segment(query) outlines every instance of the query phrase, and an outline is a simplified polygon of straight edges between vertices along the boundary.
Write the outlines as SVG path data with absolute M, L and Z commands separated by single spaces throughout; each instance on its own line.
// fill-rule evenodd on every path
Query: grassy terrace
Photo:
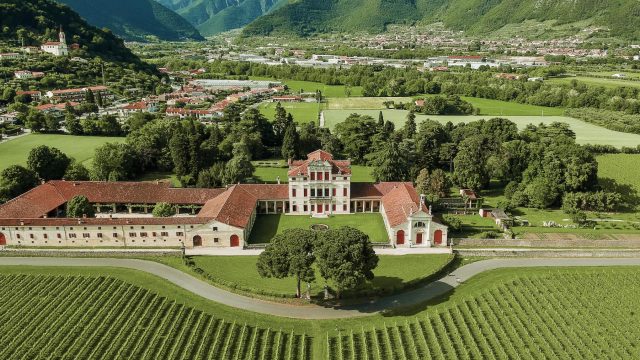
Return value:
M 124 142 L 124 138 L 120 137 L 73 136 L 71 135 L 47 134 L 30 134 L 15 139 L 0 143 L 0 171 L 12 165 L 26 165 L 28 154 L 32 148 L 42 145 L 46 145 L 60 149 L 64 153 L 73 158 L 88 165 L 93 157 L 95 148 L 109 142 Z
M 258 215 L 250 236 L 249 243 L 268 243 L 274 235 L 281 232 L 286 229 L 295 228 L 302 228 L 307 229 L 313 224 L 326 224 L 331 228 L 335 228 L 345 226 L 350 226 L 359 229 L 367 234 L 372 242 L 389 242 L 382 218 L 379 213 L 365 214 L 355 214 L 335 215 L 328 218 L 314 218 L 304 215 Z
M 257 256 L 200 256 L 193 258 L 196 266 L 202 269 L 213 278 L 226 284 L 235 284 L 235 288 L 242 289 L 249 292 L 284 296 L 295 296 L 295 280 L 291 278 L 282 279 L 266 278 L 261 278 L 256 269 Z M 427 255 L 379 256 L 380 260 L 378 266 L 374 271 L 376 277 L 370 282 L 364 285 L 360 290 L 371 291 L 384 291 L 388 293 L 405 285 L 409 282 L 425 278 L 439 270 L 451 260 L 451 255 Z M 311 286 L 311 294 L 316 295 L 322 292 L 323 284 L 319 272 L 316 276 L 317 281 Z

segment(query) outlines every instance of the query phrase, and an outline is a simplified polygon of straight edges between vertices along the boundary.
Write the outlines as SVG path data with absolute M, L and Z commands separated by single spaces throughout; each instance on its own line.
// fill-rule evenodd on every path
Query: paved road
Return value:
M 115 267 L 133 269 L 147 272 L 168 280 L 176 285 L 203 297 L 229 306 L 266 314 L 299 319 L 329 319 L 365 316 L 396 307 L 414 305 L 444 294 L 448 292 L 476 274 L 489 270 L 500 268 L 560 266 L 609 266 L 640 265 L 640 258 L 560 258 L 538 259 L 534 258 L 512 259 L 493 259 L 475 262 L 457 269 L 454 273 L 434 282 L 411 291 L 359 305 L 335 308 L 315 305 L 299 306 L 270 302 L 243 296 L 220 289 L 181 271 L 165 265 L 151 261 L 132 259 L 93 258 L 0 257 L 0 265 L 58 266 L 67 267 Z

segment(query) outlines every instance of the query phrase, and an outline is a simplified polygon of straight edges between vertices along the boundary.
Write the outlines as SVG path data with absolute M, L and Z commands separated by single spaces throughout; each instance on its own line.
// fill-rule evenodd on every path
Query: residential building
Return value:
M 106 86 L 93 86 L 89 87 L 81 88 L 66 89 L 47 91 L 46 96 L 55 102 L 61 102 L 72 101 L 81 102 L 85 100 L 87 91 L 90 90 L 93 92 L 94 96 L 100 94 L 103 100 L 112 100 L 114 97 Z
M 17 91 L 16 94 L 19 95 L 29 95 L 34 102 L 39 102 L 42 98 L 42 93 L 39 91 Z
M 16 79 L 23 79 L 40 78 L 45 76 L 46 75 L 42 72 L 34 72 L 27 70 L 23 70 L 19 71 L 14 71 L 14 75 Z
M 21 54 L 17 53 L 0 53 L 0 60 L 14 60 L 19 59 L 23 57 Z

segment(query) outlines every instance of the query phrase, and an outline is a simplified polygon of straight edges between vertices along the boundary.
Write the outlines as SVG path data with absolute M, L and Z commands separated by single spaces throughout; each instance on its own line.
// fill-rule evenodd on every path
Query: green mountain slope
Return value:
M 288 4 L 289 0 L 156 0 L 167 7 L 175 11 L 194 25 L 205 36 L 214 34 L 225 31 L 242 27 L 259 17 L 284 5 Z
M 51 0 L 1 0 L 0 5 L 0 26 L 3 30 L 0 34 L 0 40 L 28 45 L 38 45 L 43 42 L 53 40 L 57 41 L 59 27 L 62 26 L 66 34 L 68 42 L 80 43 L 80 54 L 93 57 L 98 56 L 107 61 L 124 62 L 138 68 L 149 69 L 149 65 L 144 63 L 128 49 L 124 45 L 122 40 L 109 31 L 102 30 L 90 25 L 75 12 L 68 7 Z
M 529 19 L 541 22 L 551 20 L 555 25 L 585 22 L 592 25 L 611 29 L 611 35 L 629 39 L 640 39 L 640 0 L 617 0 L 613 1 L 591 0 L 298 0 L 259 18 L 244 29 L 244 36 L 279 34 L 291 34 L 302 36 L 331 31 L 348 32 L 358 31 L 381 32 L 390 24 L 432 23 L 441 22 L 446 26 L 454 30 L 464 30 L 472 34 L 488 34 L 510 24 L 517 24 Z M 576 27 L 577 33 L 584 27 Z
M 94 26 L 111 29 L 114 33 L 127 40 L 145 41 L 149 36 L 164 40 L 204 40 L 199 32 L 187 21 L 179 15 L 153 0 L 57 0 L 68 5 Z

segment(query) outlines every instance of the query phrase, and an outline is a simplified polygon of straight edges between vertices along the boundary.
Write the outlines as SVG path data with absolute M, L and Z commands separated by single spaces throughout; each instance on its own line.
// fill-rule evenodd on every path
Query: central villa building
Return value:
M 411 183 L 399 182 L 365 183 L 352 183 L 350 160 L 334 160 L 331 154 L 320 150 L 308 154 L 307 160 L 289 161 L 288 184 L 240 184 L 217 189 L 175 188 L 164 182 L 103 182 L 49 181 L 0 206 L 0 245 L 39 246 L 170 247 L 245 247 L 258 214 L 284 214 L 288 216 L 327 217 L 336 215 L 345 216 L 355 213 L 380 213 L 391 244 L 398 247 L 426 247 L 447 245 L 447 227 L 435 221 L 431 212 Z M 76 195 L 85 195 L 96 209 L 96 217 L 70 218 L 64 217 L 66 203 Z M 177 216 L 163 218 L 152 217 L 150 213 L 157 202 L 171 203 L 178 210 Z

